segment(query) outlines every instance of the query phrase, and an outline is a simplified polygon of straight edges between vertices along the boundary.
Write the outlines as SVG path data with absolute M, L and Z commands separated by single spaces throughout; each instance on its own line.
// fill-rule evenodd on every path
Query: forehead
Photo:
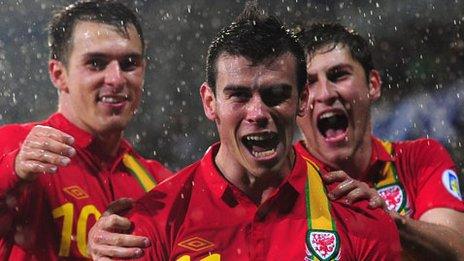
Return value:
M 291 53 L 286 53 L 270 61 L 266 61 L 259 64 L 254 64 L 244 56 L 240 56 L 225 54 L 220 55 L 217 61 L 217 80 L 216 82 L 217 88 L 221 88 L 227 85 L 237 85 L 255 87 L 272 84 L 287 84 L 296 88 L 296 59 Z
M 351 64 L 353 65 L 357 63 L 352 57 L 349 50 L 346 46 L 339 44 L 334 47 L 330 44 L 322 47 L 317 50 L 313 53 L 307 56 L 307 71 L 310 75 L 319 71 L 325 71 L 341 64 Z
M 78 21 L 74 28 L 72 38 L 72 53 L 78 53 L 114 51 L 114 52 L 123 50 L 126 52 L 142 53 L 142 43 L 135 27 L 131 23 L 127 27 L 127 34 L 125 34 L 112 25 L 103 23 L 84 21 Z

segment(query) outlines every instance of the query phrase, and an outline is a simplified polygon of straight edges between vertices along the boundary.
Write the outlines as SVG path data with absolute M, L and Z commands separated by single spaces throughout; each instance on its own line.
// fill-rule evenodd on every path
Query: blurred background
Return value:
M 464 0 L 360 1 L 339 1 L 269 0 L 259 2 L 260 6 L 270 14 L 274 14 L 289 26 L 317 21 L 337 21 L 356 30 L 370 41 L 376 65 L 380 70 L 383 78 L 383 97 L 373 110 L 375 134 L 388 139 L 408 139 L 420 137 L 432 137 L 441 141 L 451 152 L 462 172 L 464 163 Z M 208 45 L 220 28 L 231 23 L 243 8 L 245 0 L 137 0 L 123 2 L 135 9 L 141 16 L 148 45 L 148 62 L 142 106 L 126 134 L 144 156 L 158 159 L 172 169 L 176 170 L 200 158 L 210 144 L 218 139 L 214 125 L 205 118 L 201 105 L 198 90 L 204 79 L 204 62 Z M 74 1 L 52 0 L 0 0 L 0 125 L 16 122 L 25 122 L 43 119 L 56 110 L 57 93 L 49 80 L 47 68 L 48 51 L 45 27 L 52 11 L 58 7 L 69 4 Z

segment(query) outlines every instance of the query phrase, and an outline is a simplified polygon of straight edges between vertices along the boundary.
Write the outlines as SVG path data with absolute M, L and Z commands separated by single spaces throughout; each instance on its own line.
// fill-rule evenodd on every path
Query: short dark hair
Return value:
M 252 62 L 253 66 L 276 58 L 288 52 L 295 56 L 296 64 L 297 89 L 300 94 L 306 82 L 307 77 L 306 72 L 306 63 L 304 51 L 293 34 L 283 26 L 283 24 L 274 16 L 261 15 L 256 6 L 248 4 L 237 20 L 220 31 L 209 47 L 206 64 L 206 80 L 215 95 L 216 90 L 217 66 L 217 61 L 221 54 L 225 53 L 236 56 L 243 56 Z
M 323 47 L 330 46 L 329 51 L 333 50 L 336 46 L 340 44 L 347 47 L 353 59 L 360 63 L 365 71 L 366 77 L 369 77 L 369 73 L 374 67 L 371 52 L 370 53 L 368 42 L 361 36 L 354 31 L 350 30 L 338 23 L 314 23 L 306 29 L 302 29 L 298 34 L 299 41 L 303 46 L 308 56 L 310 57 Z
M 121 3 L 115 1 L 103 0 L 88 0 L 86 1 L 79 1 L 61 9 L 54 13 L 53 17 L 48 25 L 48 42 L 50 50 L 50 59 L 55 59 L 67 64 L 70 52 L 72 48 L 72 38 L 76 24 L 80 21 L 87 21 L 107 24 L 113 26 L 124 36 L 128 36 L 127 28 L 131 23 L 135 28 L 142 43 L 142 52 L 144 52 L 145 46 L 142 28 L 136 13 Z

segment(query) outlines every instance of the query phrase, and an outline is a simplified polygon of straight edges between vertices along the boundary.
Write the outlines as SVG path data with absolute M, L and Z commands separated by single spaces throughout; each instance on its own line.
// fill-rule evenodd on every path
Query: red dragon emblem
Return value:
M 379 195 L 383 198 L 387 205 L 390 211 L 391 210 L 398 211 L 402 204 L 403 198 L 403 193 L 401 189 L 398 185 L 395 185 L 387 187 L 378 190 Z
M 315 250 L 321 254 L 321 256 L 325 257 L 332 253 L 334 249 L 334 244 L 335 238 L 331 235 L 317 234 L 319 235 L 314 235 L 313 239 L 312 240 L 312 244 L 317 247 L 315 247 Z
M 313 254 L 315 254 L 319 259 L 324 260 L 331 258 L 333 258 L 333 255 L 337 254 L 338 250 L 338 239 L 336 235 L 332 232 L 318 231 L 313 231 L 309 233 L 309 240 L 310 246 L 309 246 L 312 250 Z

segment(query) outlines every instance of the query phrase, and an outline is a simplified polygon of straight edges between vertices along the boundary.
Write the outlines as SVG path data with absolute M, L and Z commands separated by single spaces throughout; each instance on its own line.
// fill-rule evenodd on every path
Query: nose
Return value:
M 270 115 L 268 106 L 263 102 L 259 94 L 254 94 L 253 96 L 248 103 L 247 106 L 246 113 L 247 111 L 247 116 L 246 118 L 248 123 L 257 125 L 258 127 L 263 128 L 267 126 L 270 120 Z
M 325 77 L 321 77 L 316 84 L 315 88 L 312 89 L 312 93 L 313 99 L 317 102 L 321 103 L 330 104 L 334 103 L 338 96 L 338 93 L 337 93 L 335 84 L 326 78 Z M 311 93 L 311 88 L 310 91 Z
M 107 66 L 105 70 L 105 83 L 114 87 L 123 87 L 126 82 L 126 81 L 123 70 L 122 70 L 118 61 L 111 61 Z

